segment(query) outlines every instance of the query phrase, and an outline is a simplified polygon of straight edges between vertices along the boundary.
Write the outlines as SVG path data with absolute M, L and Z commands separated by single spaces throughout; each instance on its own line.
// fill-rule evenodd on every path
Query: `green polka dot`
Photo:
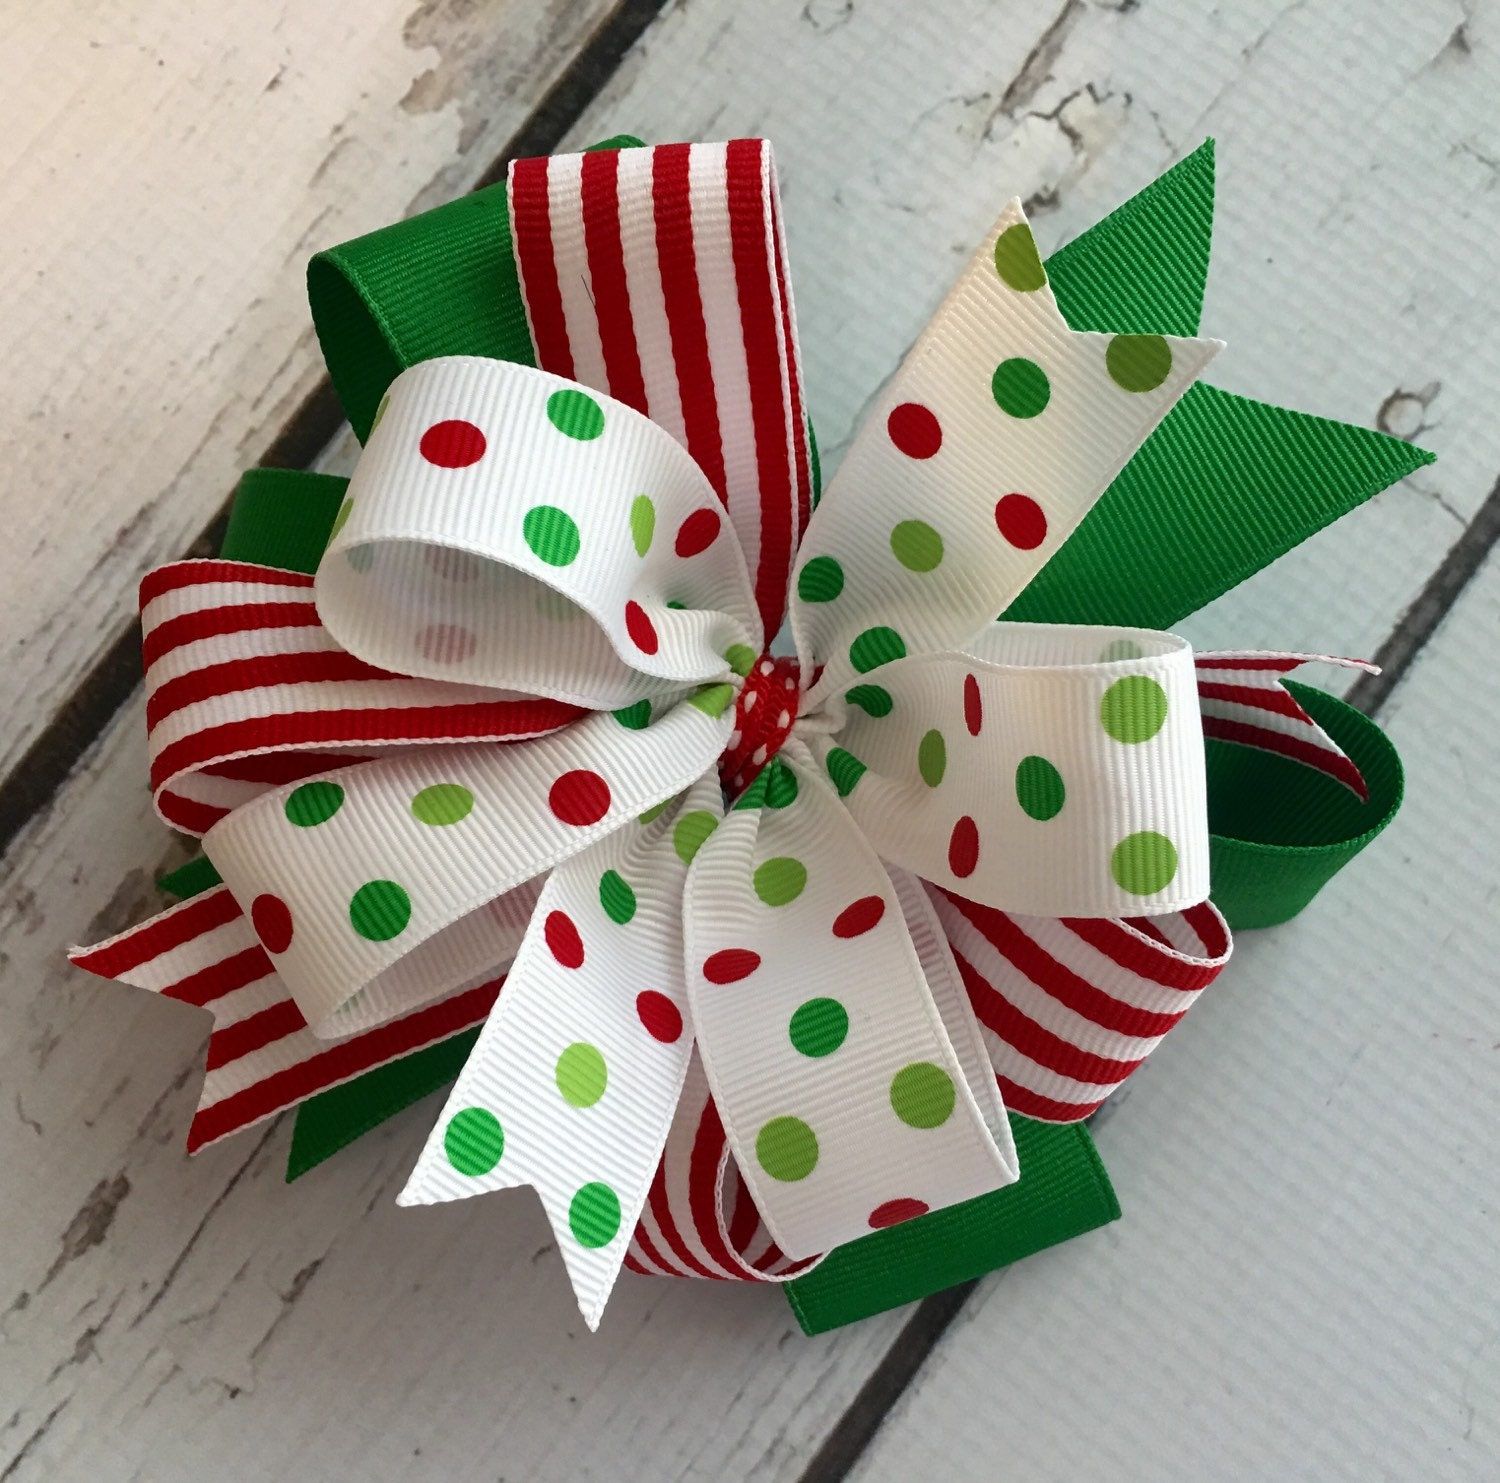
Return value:
M 708 810 L 696 810 L 685 814 L 677 820 L 673 832 L 674 849 L 684 864 L 690 864 L 702 845 L 718 826 L 718 819 Z
M 621 1210 L 618 1196 L 608 1184 L 596 1181 L 585 1184 L 577 1192 L 570 1203 L 569 1224 L 573 1235 L 580 1245 L 592 1249 L 606 1246 L 618 1232 L 621 1221 Z
M 702 687 L 687 700 L 690 705 L 711 717 L 718 717 L 735 701 L 735 687 L 727 683 L 722 683 Z
M 614 869 L 604 871 L 599 886 L 599 897 L 602 909 L 613 922 L 623 925 L 631 921 L 637 911 L 637 898 L 629 883 Z
M 687 605 L 682 601 L 674 599 L 670 599 L 665 603 L 665 607 L 669 610 L 674 611 L 685 611 Z
M 662 815 L 669 806 L 673 800 L 669 798 L 649 808 L 639 816 L 639 822 L 643 825 L 649 825 Z
M 594 1045 L 584 1042 L 577 1042 L 568 1046 L 558 1058 L 555 1070 L 556 1084 L 565 1101 L 574 1107 L 585 1108 L 596 1104 L 604 1094 L 607 1082 L 607 1069 L 603 1055 Z
M 866 673 L 888 662 L 904 657 L 906 653 L 905 645 L 900 635 L 892 628 L 882 626 L 868 629 L 859 634 L 850 645 L 849 653 L 851 662 L 858 672 Z
M 1015 791 L 1019 805 L 1028 816 L 1037 821 L 1047 821 L 1055 817 L 1064 806 L 1066 791 L 1063 779 L 1057 768 L 1047 759 L 1038 755 L 1024 757 L 1015 770 Z
M 943 1125 L 954 1111 L 956 1091 L 951 1077 L 940 1067 L 930 1062 L 913 1062 L 899 1071 L 890 1084 L 891 1105 L 901 1121 L 914 1128 L 929 1129 Z
M 483 1175 L 495 1167 L 503 1155 L 505 1139 L 501 1125 L 493 1113 L 481 1107 L 465 1107 L 453 1116 L 444 1131 L 444 1151 L 449 1162 L 458 1172 L 470 1176 Z
M 998 364 L 992 378 L 992 393 L 996 402 L 1004 412 L 1014 417 L 1024 419 L 1039 415 L 1046 407 L 1050 399 L 1050 382 L 1044 370 L 1035 361 L 1015 356 Z
M 367 882 L 357 889 L 350 901 L 349 912 L 352 925 L 357 935 L 372 941 L 386 941 L 399 935 L 408 925 L 411 914 L 411 902 L 407 891 L 395 881 L 380 879 Z
M 831 556 L 817 556 L 808 561 L 799 572 L 797 587 L 799 597 L 805 602 L 820 603 L 832 601 L 840 595 L 844 587 L 845 577 L 840 563 Z
M 835 747 L 827 754 L 825 766 L 841 798 L 847 797 L 867 770 L 867 766 L 851 753 L 841 748 Z
M 1032 292 L 1045 286 L 1047 279 L 1030 227 L 1023 222 L 1014 224 L 1001 233 L 996 242 L 994 252 L 995 265 L 1000 278 L 1011 288 L 1019 292 Z
M 777 759 L 773 759 L 755 778 L 749 787 L 734 803 L 735 810 L 745 810 L 763 808 L 782 809 L 794 802 L 798 794 L 798 784 L 795 774 Z
M 929 787 L 936 788 L 942 782 L 946 769 L 946 747 L 944 737 L 938 729 L 931 729 L 922 737 L 918 747 L 918 769 L 923 780 Z
M 1143 657 L 1144 651 L 1139 643 L 1131 639 L 1122 638 L 1110 641 L 1100 653 L 1100 662 L 1108 663 L 1134 659 Z
M 807 868 L 798 860 L 791 857 L 772 857 L 756 868 L 753 875 L 753 885 L 756 894 L 764 904 L 774 907 L 785 905 L 796 899 L 804 890 L 807 880 Z
M 1121 840 L 1112 851 L 1111 870 L 1115 881 L 1126 891 L 1142 896 L 1151 895 L 1165 888 L 1177 873 L 1178 854 L 1174 845 L 1165 835 L 1152 831 L 1139 831 Z
M 474 807 L 474 796 L 469 789 L 459 784 L 447 783 L 432 785 L 418 792 L 412 800 L 411 811 L 420 822 L 435 826 L 451 825 L 464 819 Z
M 523 519 L 523 536 L 528 546 L 540 560 L 557 567 L 567 566 L 577 557 L 580 547 L 580 537 L 577 525 L 570 515 L 557 507 L 548 505 L 537 505 L 528 510 Z
M 848 1012 L 838 1000 L 826 997 L 817 997 L 804 1002 L 792 1015 L 789 1025 L 789 1036 L 793 1049 L 810 1058 L 821 1058 L 838 1050 L 847 1036 L 849 1025 Z
M 756 1155 L 761 1166 L 770 1177 L 782 1182 L 796 1182 L 809 1176 L 816 1166 L 819 1154 L 816 1136 L 808 1124 L 797 1117 L 784 1116 L 770 1119 L 761 1129 L 756 1140 Z
M 748 645 L 737 644 L 729 646 L 723 657 L 737 675 L 744 677 L 749 675 L 754 665 L 756 657 L 755 651 Z
M 795 774 L 779 760 L 773 760 L 765 772 L 767 783 L 765 802 L 767 807 L 779 810 L 790 806 L 798 797 L 798 783 Z
M 382 397 L 377 407 L 370 429 L 370 434 L 373 434 L 380 424 L 388 408 L 390 399 L 390 394 L 388 390 Z
M 1172 367 L 1172 353 L 1168 342 L 1160 335 L 1122 335 L 1113 336 L 1106 351 L 1106 367 L 1112 380 L 1125 391 L 1135 393 L 1150 391 L 1161 385 L 1169 375 Z
M 649 700 L 644 699 L 612 712 L 614 719 L 621 725 L 630 730 L 641 730 L 649 725 L 651 718 L 651 704 Z
M 554 427 L 567 436 L 581 440 L 592 440 L 602 433 L 605 420 L 603 410 L 593 398 L 581 390 L 566 388 L 554 392 L 549 396 L 546 406 L 547 415 Z
M 1147 676 L 1133 675 L 1121 678 L 1108 687 L 1100 701 L 1100 718 L 1106 732 L 1117 741 L 1124 743 L 1140 743 L 1151 739 L 1160 731 L 1166 720 L 1168 705 L 1166 692 L 1157 681 Z
M 656 516 L 654 504 L 648 496 L 642 495 L 636 497 L 631 504 L 629 518 L 632 540 L 638 555 L 643 557 L 649 552 L 654 536 Z
M 889 692 L 882 687 L 875 685 L 859 685 L 846 692 L 845 700 L 863 710 L 871 718 L 880 718 L 890 714 L 893 708 L 893 700 Z
M 892 552 L 900 563 L 909 570 L 924 573 L 935 569 L 943 560 L 944 548 L 942 537 L 934 527 L 920 520 L 908 520 L 899 523 L 893 528 L 889 539 Z
M 345 795 L 343 787 L 335 782 L 323 780 L 301 784 L 285 799 L 284 812 L 289 822 L 298 827 L 307 828 L 321 824 L 334 816 L 342 805 Z
M 336 539 L 346 524 L 352 512 L 353 506 L 353 498 L 345 498 L 338 510 L 333 522 L 328 539 L 330 544 Z

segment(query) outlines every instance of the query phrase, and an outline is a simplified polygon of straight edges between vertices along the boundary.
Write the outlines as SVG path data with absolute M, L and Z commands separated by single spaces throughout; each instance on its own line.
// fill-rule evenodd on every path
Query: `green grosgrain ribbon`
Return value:
M 1181 400 L 1006 617 L 1013 620 L 1168 627 L 1432 457 L 1394 438 L 1234 396 L 1200 383 Z M 509 232 L 505 185 L 500 184 L 318 255 L 308 269 L 313 316 L 331 376 L 357 435 L 365 435 L 389 381 L 410 364 L 440 355 L 469 354 L 534 363 Z M 1371 798 L 1364 804 L 1330 778 L 1266 752 L 1210 741 L 1208 763 L 1214 900 L 1234 928 L 1273 925 L 1292 916 L 1387 824 L 1400 804 L 1402 772 L 1395 751 L 1374 723 L 1329 694 L 1292 684 L 1296 696 L 1365 773 Z M 852 1242 L 786 1289 L 804 1330 L 821 1332 L 982 1274 L 1115 1218 L 1119 1209 L 1086 1128 L 1051 1126 L 1012 1116 L 1023 1178 L 1004 1190 Z M 1074 329 L 1191 336 L 1198 330 L 1212 225 L 1214 161 L 1211 141 L 1047 261 L 1047 273 L 1062 311 Z M 288 1173 L 293 1179 L 397 1111 L 451 1081 L 478 1032 L 470 1031 L 319 1095 L 299 1107 Z M 222 555 L 311 573 L 327 541 L 345 481 L 322 475 L 254 469 L 241 482 Z M 216 879 L 205 861 L 197 861 L 162 882 L 180 895 L 202 890 Z M 1171 564 L 1141 559 L 1156 549 L 1179 553 Z M 637 144 L 623 136 L 598 148 Z

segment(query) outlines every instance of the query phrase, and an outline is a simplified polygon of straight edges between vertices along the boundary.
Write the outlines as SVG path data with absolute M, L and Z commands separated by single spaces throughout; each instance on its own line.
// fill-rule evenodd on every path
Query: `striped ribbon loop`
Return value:
M 510 222 L 538 366 L 604 392 L 647 415 L 687 449 L 721 499 L 744 553 L 765 635 L 777 633 L 785 608 L 791 564 L 811 507 L 810 448 L 795 320 L 772 148 L 764 139 L 715 143 L 686 143 L 515 160 L 508 174 Z
M 156 568 L 140 587 L 150 781 L 157 812 L 172 826 L 197 836 L 270 787 L 296 782 L 400 748 L 436 742 L 512 741 L 550 733 L 579 715 L 579 709 L 561 702 L 391 673 L 360 660 L 337 643 L 319 619 L 310 575 L 232 561 L 191 559 Z

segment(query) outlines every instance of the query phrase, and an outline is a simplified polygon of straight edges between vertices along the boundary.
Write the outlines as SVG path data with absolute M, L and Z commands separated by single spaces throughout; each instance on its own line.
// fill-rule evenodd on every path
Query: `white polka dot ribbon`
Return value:
M 650 721 L 634 713 L 598 713 L 550 736 L 504 746 L 472 745 L 420 748 L 339 771 L 335 776 L 272 790 L 229 814 L 204 837 L 204 849 L 251 918 L 284 984 L 315 1034 L 338 1037 L 366 1029 L 494 971 L 493 936 L 485 916 L 492 903 L 693 784 L 711 769 L 728 736 L 730 687 L 709 686 Z
M 811 1256 L 886 1224 L 1001 1188 L 1019 1176 L 1010 1128 L 950 951 L 921 888 L 907 876 L 892 877 L 830 788 L 805 747 L 794 740 L 699 850 L 688 877 L 685 912 L 688 993 L 707 1075 L 740 1170 L 780 1250 L 790 1258 Z
M 632 408 L 549 373 L 500 361 L 455 356 L 419 363 L 393 382 L 360 460 L 315 583 L 319 616 L 338 643 L 370 664 L 403 673 L 516 690 L 600 709 L 680 694 L 691 683 L 732 677 L 730 655 L 754 657 L 760 650 L 760 623 L 737 539 L 707 478 L 673 437 Z
M 962 646 L 1004 610 L 1055 553 L 1145 438 L 1222 347 L 1218 340 L 1073 332 L 1056 305 L 1019 202 L 1012 201 L 872 409 L 812 519 L 799 550 L 791 618 L 804 673 L 823 667 L 813 700 L 838 692 L 856 676 L 905 655 L 930 654 Z
M 711 774 L 671 805 L 626 825 L 558 867 L 549 876 L 507 982 L 399 1200 L 404 1205 L 427 1204 L 525 1184 L 538 1189 L 586 1321 L 595 1329 L 624 1258 L 679 1100 L 693 1045 L 684 977 L 682 938 L 682 888 L 690 860 L 723 814 L 719 788 Z
M 1192 650 L 1181 638 L 1143 630 L 1003 623 L 991 625 L 965 652 L 892 661 L 844 693 L 845 720 L 834 734 L 815 743 L 850 812 L 883 858 L 980 903 L 1026 914 L 1091 917 L 1170 913 L 1197 904 L 1209 895 L 1209 863 L 1204 744 Z

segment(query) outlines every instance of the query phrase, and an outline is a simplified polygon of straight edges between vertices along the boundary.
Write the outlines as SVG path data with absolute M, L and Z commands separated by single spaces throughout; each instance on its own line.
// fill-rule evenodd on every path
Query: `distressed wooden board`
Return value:
M 304 302 L 303 265 L 312 251 L 469 188 L 609 10 L 611 0 L 513 0 L 481 9 L 453 0 L 367 0 L 354 7 L 269 0 L 249 8 L 201 0 L 65 0 L 55 5 L 6 8 L 0 106 L 0 216 L 6 221 L 0 294 L 0 415 L 4 420 L 7 539 L 0 551 L 0 775 L 12 767 L 128 617 L 140 573 L 186 549 L 318 381 L 321 369 Z
M 1295 925 L 1241 939 L 1234 968 L 1134 1081 L 1097 1135 L 1125 1209 L 1123 1221 L 984 1284 L 865 1455 L 859 1483 L 941 1474 L 964 1481 L 1001 1475 L 1052 1483 L 1105 1476 L 1126 1483 L 1197 1479 L 1476 1480 L 1500 1477 L 1500 1252 L 1494 1227 L 1500 1180 L 1492 1143 L 1500 1112 L 1500 992 L 1494 969 L 1500 938 L 1495 856 L 1500 800 L 1493 786 L 1497 697 L 1481 687 L 1500 626 L 1500 557 L 1492 557 L 1387 705 L 1387 721 L 1409 767 L 1410 802 L 1378 852 L 1339 878 Z
M 596 1341 L 581 1336 L 540 1216 L 525 1196 L 418 1214 L 388 1208 L 430 1113 L 418 1110 L 288 1191 L 277 1186 L 285 1129 L 258 1151 L 254 1135 L 187 1163 L 179 1157 L 204 1029 L 191 1015 L 69 974 L 54 957 L 57 943 L 119 927 L 149 909 L 149 875 L 167 849 L 138 802 L 145 761 L 133 708 L 7 858 L 0 884 L 7 965 L 0 1084 L 18 1093 L 13 1119 L 0 1102 L 0 1169 L 26 1192 L 0 1215 L 5 1270 L 0 1454 L 19 1476 L 274 1477 L 303 1466 L 310 1475 L 584 1477 L 794 1477 L 898 1332 L 894 1317 L 804 1342 L 775 1294 L 628 1281 Z M 1368 422 L 1413 366 L 1477 402 L 1496 390 L 1492 363 L 1428 330 L 1425 309 L 1396 316 L 1346 288 L 1352 268 L 1324 254 L 1307 218 L 1322 198 L 1280 168 L 1313 117 L 1330 128 L 1328 186 L 1356 213 L 1397 198 L 1363 151 L 1372 120 L 1299 107 L 1320 74 L 1318 52 L 1302 42 L 1272 88 L 1259 60 L 1286 27 L 1337 30 L 1337 5 L 1236 6 L 1189 68 L 1163 41 L 1155 8 L 1028 7 L 945 0 L 919 17 L 815 2 L 803 10 L 693 5 L 670 9 L 629 59 L 614 89 L 577 126 L 578 142 L 625 126 L 654 137 L 770 131 L 782 162 L 815 413 L 834 450 L 1005 194 L 1033 196 L 1044 240 L 1062 241 L 1213 127 L 1221 136 L 1226 168 L 1210 329 L 1252 346 L 1276 332 L 1251 380 L 1219 379 L 1266 396 Z M 1264 579 L 1277 627 L 1240 640 L 1330 643 L 1328 618 L 1357 619 L 1373 648 L 1422 583 L 1492 479 L 1491 430 L 1455 425 L 1439 491 L 1456 516 L 1408 487 L 1350 521 L 1343 545 Z M 1341 80 L 1354 95 L 1369 86 L 1412 134 L 1401 177 L 1410 193 L 1453 203 L 1433 232 L 1494 204 L 1460 194 L 1442 168 L 1453 139 L 1481 136 L 1480 83 L 1422 70 L 1453 34 L 1453 16 L 1412 3 Z M 1312 375 L 1273 352 L 1303 333 L 1254 273 L 1267 253 L 1306 285 L 1297 306 L 1314 326 L 1361 348 Z M 1449 326 L 1482 319 L 1461 277 L 1465 245 L 1443 247 Z M 1402 272 L 1401 233 L 1383 225 L 1358 246 Z M 1234 976 L 1238 1001 L 1274 978 L 1248 953 Z M 1452 136 L 1416 126 L 1452 108 Z M 1119 1146 L 1150 1136 L 1119 1118 Z M 1268 96 L 1293 117 L 1261 117 Z

